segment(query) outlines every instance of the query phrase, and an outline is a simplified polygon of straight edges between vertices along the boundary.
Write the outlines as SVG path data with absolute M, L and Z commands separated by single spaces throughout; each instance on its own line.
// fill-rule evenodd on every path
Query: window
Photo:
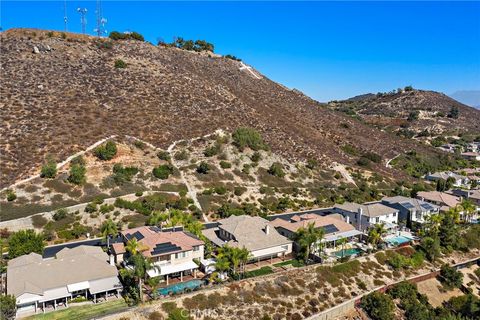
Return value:
M 175 256 L 176 259 L 181 258 L 183 258 L 187 256 L 187 252 L 178 252 L 180 253 L 176 253 Z
M 393 217 L 396 217 L 397 213 L 398 212 L 394 212 L 393 215 Z
M 193 251 L 199 251 L 200 250 L 200 246 L 193 246 Z

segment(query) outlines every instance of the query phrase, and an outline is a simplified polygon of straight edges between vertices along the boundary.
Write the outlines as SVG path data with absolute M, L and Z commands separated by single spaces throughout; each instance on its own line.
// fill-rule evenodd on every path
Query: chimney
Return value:
M 266 235 L 269 235 L 270 231 L 270 228 L 268 224 L 265 226 L 265 231 Z
M 361 224 L 362 222 L 363 208 L 359 207 L 358 210 L 358 218 L 357 223 L 359 231 L 360 230 L 362 230 L 362 226 Z
M 346 215 L 346 223 L 350 223 L 350 221 L 348 220 L 350 220 L 348 215 L 347 217 Z
M 109 261 L 110 265 L 114 266 L 115 265 L 114 260 L 114 256 L 113 255 L 109 255 Z

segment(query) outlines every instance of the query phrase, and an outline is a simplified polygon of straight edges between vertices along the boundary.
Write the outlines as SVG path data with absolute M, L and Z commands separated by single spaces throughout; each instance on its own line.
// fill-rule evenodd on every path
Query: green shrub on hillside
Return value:
M 78 185 L 80 185 L 86 182 L 86 167 L 79 164 L 75 164 L 70 167 L 70 173 L 67 179 L 69 182 Z
M 132 32 L 121 33 L 117 31 L 113 31 L 109 34 L 109 38 L 113 40 L 130 40 L 144 41 L 144 39 L 143 35 L 139 34 L 140 33 L 134 31 Z
M 153 174 L 156 178 L 161 179 L 163 180 L 168 179 L 169 175 L 172 174 L 174 169 L 172 165 L 168 164 L 164 164 L 154 168 L 152 171 Z
M 241 152 L 247 147 L 255 151 L 262 150 L 266 150 L 267 146 L 264 142 L 262 137 L 260 133 L 253 128 L 241 127 L 236 130 L 232 135 L 233 143 Z
M 283 166 L 279 163 L 273 163 L 267 171 L 270 174 L 277 177 L 282 178 L 285 176 L 285 172 L 283 170 Z
M 125 62 L 121 59 L 116 59 L 114 63 L 114 67 L 118 69 L 122 69 L 127 67 L 127 63 Z
M 57 164 L 55 160 L 51 157 L 50 156 L 47 160 L 47 162 L 42 166 L 41 171 L 41 177 L 45 178 L 49 178 L 52 179 L 56 176 L 57 172 Z
M 117 151 L 117 147 L 115 143 L 115 142 L 108 140 L 105 144 L 98 147 L 94 150 L 94 153 L 97 158 L 101 160 L 111 160 L 116 155 Z

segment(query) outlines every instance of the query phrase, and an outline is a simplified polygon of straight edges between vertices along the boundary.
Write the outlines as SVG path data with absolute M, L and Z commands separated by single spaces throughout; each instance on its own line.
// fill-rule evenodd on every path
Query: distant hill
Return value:
M 459 102 L 442 93 L 431 91 L 413 90 L 379 94 L 367 94 L 341 101 L 332 101 L 327 105 L 333 110 L 340 111 L 355 117 L 358 117 L 370 124 L 391 131 L 408 131 L 414 134 L 425 132 L 433 135 L 447 133 L 457 134 L 463 132 L 480 134 L 480 111 Z
M 355 166 L 358 159 L 344 152 L 345 145 L 353 145 L 361 152 L 375 152 L 385 159 L 393 157 L 400 152 L 414 149 L 432 152 L 428 148 L 408 139 L 402 139 L 373 127 L 336 110 L 343 108 L 344 102 L 330 108 L 294 90 L 289 89 L 265 77 L 255 70 L 246 69 L 239 62 L 206 52 L 199 53 L 132 40 L 115 41 L 74 34 L 24 29 L 11 29 L 0 34 L 0 52 L 2 75 L 0 110 L 2 121 L 0 132 L 1 185 L 5 186 L 18 179 L 37 172 L 48 153 L 61 160 L 95 142 L 111 135 L 132 135 L 164 148 L 174 141 L 205 135 L 219 129 L 231 130 L 241 126 L 253 127 L 260 131 L 274 152 L 290 160 L 315 158 L 327 167 L 334 161 Z M 377 114 L 383 119 L 390 117 L 406 117 L 410 104 L 402 103 L 399 115 L 396 102 L 415 96 L 410 109 L 415 108 L 420 100 L 427 104 L 418 108 L 437 108 L 426 95 L 449 100 L 440 108 L 445 113 L 453 102 L 450 98 L 434 93 L 414 92 L 396 97 L 368 98 L 353 105 L 366 106 L 357 112 L 362 115 Z M 479 115 L 460 104 L 460 120 L 451 124 L 472 128 Z M 391 172 L 381 163 L 377 163 L 379 172 Z
M 450 97 L 463 103 L 472 107 L 479 108 L 480 108 L 480 90 L 464 90 L 460 91 L 457 91 L 452 94 L 450 94 Z

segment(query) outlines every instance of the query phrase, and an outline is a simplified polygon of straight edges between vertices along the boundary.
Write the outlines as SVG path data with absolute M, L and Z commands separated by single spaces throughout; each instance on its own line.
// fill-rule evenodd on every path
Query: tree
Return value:
M 16 299 L 14 295 L 6 295 L 0 294 L 0 319 L 10 320 L 11 319 L 15 319 L 16 315 Z
M 279 163 L 273 163 L 267 171 L 270 174 L 277 177 L 282 178 L 285 176 L 282 165 Z
M 368 242 L 372 244 L 376 249 L 378 246 L 382 241 L 382 239 L 387 232 L 385 228 L 383 223 L 379 223 L 381 224 L 377 224 L 372 228 L 368 231 Z
M 363 297 L 361 301 L 361 305 L 368 315 L 374 320 L 394 320 L 394 315 L 395 305 L 391 297 L 388 295 L 376 291 Z
M 442 192 L 446 190 L 447 190 L 446 183 L 447 182 L 443 179 L 438 179 L 436 183 L 436 190 Z
M 459 241 L 459 234 L 458 223 L 460 219 L 459 212 L 463 209 L 459 206 L 451 209 L 443 214 L 442 221 L 439 228 L 439 233 L 440 243 L 442 247 L 449 249 L 456 249 L 458 245 Z
M 78 164 L 75 164 L 70 167 L 70 173 L 68 178 L 67 179 L 69 182 L 78 185 L 80 185 L 86 182 L 86 167 L 82 165 Z
M 452 106 L 450 109 L 450 110 L 447 116 L 450 118 L 454 119 L 458 119 L 459 115 L 459 110 L 457 106 Z
M 94 153 L 97 158 L 101 160 L 111 160 L 116 155 L 117 151 L 117 147 L 114 141 L 109 140 L 105 144 L 98 147 L 94 150 Z
M 138 284 L 138 288 L 141 302 L 143 302 L 143 282 L 146 278 L 148 270 L 157 269 L 158 271 L 160 267 L 154 264 L 150 259 L 145 257 L 142 254 L 138 253 L 129 258 L 129 262 L 133 267 L 133 274 Z
M 52 179 L 56 176 L 57 172 L 57 164 L 53 158 L 51 157 L 50 156 L 47 160 L 47 162 L 42 166 L 41 171 L 41 177 L 46 178 Z
M 412 121 L 418 120 L 420 112 L 417 110 L 413 110 L 415 111 L 411 111 L 408 116 L 407 121 L 411 122 Z
M 427 258 L 430 262 L 434 262 L 440 255 L 441 252 L 440 247 L 440 242 L 438 237 L 433 238 L 431 237 L 424 237 L 422 240 L 420 245 L 423 250 L 424 251 Z
M 460 205 L 463 210 L 464 215 L 465 217 L 465 221 L 470 222 L 470 221 L 472 217 L 475 213 L 476 211 L 476 207 L 474 203 L 469 199 L 463 199 Z
M 101 227 L 101 231 L 104 238 L 105 238 L 107 242 L 107 246 L 108 250 L 110 248 L 109 243 L 110 237 L 115 236 L 118 232 L 117 226 L 115 222 L 114 223 L 112 219 L 107 219 L 109 220 L 104 221 Z
M 266 144 L 265 144 L 261 135 L 259 132 L 252 128 L 244 127 L 239 127 L 232 135 L 233 145 L 237 147 L 241 152 L 247 147 L 255 151 L 268 149 Z
M 10 259 L 15 258 L 19 256 L 29 254 L 33 252 L 40 254 L 44 253 L 43 252 L 44 246 L 43 237 L 41 234 L 37 234 L 33 229 L 23 230 L 13 233 L 10 237 L 8 241 L 8 255 Z
M 316 228 L 314 223 L 309 223 L 306 228 L 302 227 L 298 229 L 293 238 L 296 243 L 300 246 L 302 255 L 305 262 L 309 259 L 310 253 L 314 251 L 314 246 L 318 244 L 323 239 L 324 235 L 324 230 L 320 228 Z
M 456 181 L 455 178 L 451 177 L 447 178 L 447 179 L 445 183 L 445 190 L 450 190 L 454 185 Z
M 123 69 L 127 67 L 127 63 L 121 59 L 116 59 L 114 63 L 114 67 L 118 69 Z
M 341 246 L 342 250 L 341 248 L 341 258 L 344 258 L 345 246 L 345 245 L 348 241 L 347 238 L 343 237 L 336 241 L 336 244 L 340 246 Z
M 132 255 L 136 255 L 139 251 L 139 248 L 140 246 L 136 238 L 131 238 L 127 243 L 126 248 L 125 248 L 127 252 L 128 252 Z
M 196 173 L 204 174 L 208 174 L 209 170 L 210 172 L 210 167 L 206 162 L 202 161 L 198 166 L 196 170 L 198 172 Z
M 168 179 L 169 175 L 173 173 L 173 166 L 169 164 L 165 164 L 154 168 L 152 171 L 152 173 L 156 178 L 161 179 L 163 180 Z
M 440 273 L 441 279 L 444 285 L 448 288 L 459 288 L 462 286 L 463 280 L 463 274 L 459 271 L 452 267 L 447 264 L 443 264 L 441 268 Z

